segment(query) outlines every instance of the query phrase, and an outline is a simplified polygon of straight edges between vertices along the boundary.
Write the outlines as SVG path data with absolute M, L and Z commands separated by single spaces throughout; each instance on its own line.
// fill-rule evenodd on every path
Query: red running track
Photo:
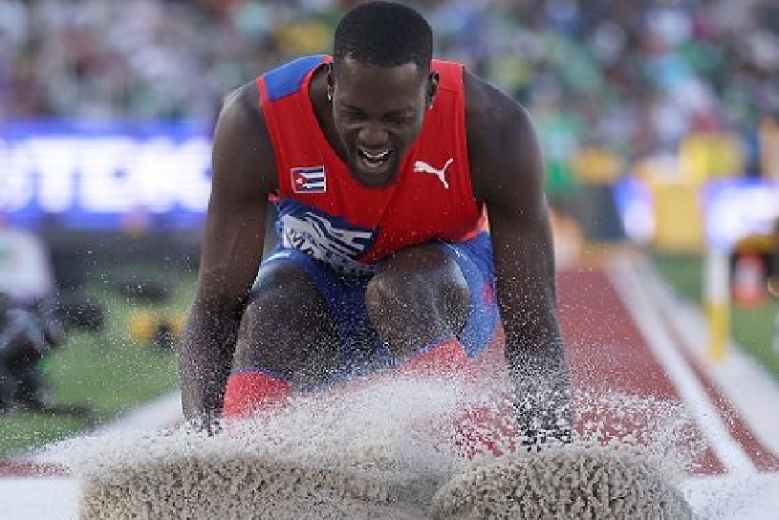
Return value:
M 650 348 L 645 338 L 608 277 L 602 270 L 579 270 L 560 273 L 558 279 L 560 318 L 566 342 L 574 390 L 623 393 L 644 398 L 654 398 L 677 403 L 683 403 L 674 383 Z M 742 447 L 757 469 L 763 471 L 779 469 L 779 459 L 756 440 L 737 412 L 707 376 L 680 347 L 678 336 L 671 335 L 676 347 L 684 357 L 734 438 Z M 696 474 L 719 474 L 725 472 L 725 468 L 710 445 L 697 455 L 689 470 Z M 697 424 L 690 433 L 693 438 L 703 439 L 703 434 Z

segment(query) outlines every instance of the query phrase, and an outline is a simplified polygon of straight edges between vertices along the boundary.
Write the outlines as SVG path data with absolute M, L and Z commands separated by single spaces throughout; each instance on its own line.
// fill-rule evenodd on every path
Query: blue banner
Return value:
M 121 122 L 99 123 L 76 121 L 18 121 L 0 125 L 0 221 L 15 226 L 34 228 L 53 226 L 75 229 L 138 229 L 154 228 L 193 229 L 202 226 L 210 191 L 210 128 L 200 123 Z
M 623 224 L 626 235 L 636 242 L 643 244 L 650 244 L 654 237 L 656 221 L 654 210 L 654 203 L 652 191 L 645 183 L 634 177 L 628 176 L 620 179 L 613 186 L 614 199 Z

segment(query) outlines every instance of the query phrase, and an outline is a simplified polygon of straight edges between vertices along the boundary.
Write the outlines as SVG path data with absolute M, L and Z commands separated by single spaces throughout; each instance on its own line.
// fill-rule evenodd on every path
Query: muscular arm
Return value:
M 264 224 L 268 194 L 274 187 L 273 158 L 268 136 L 257 105 L 257 88 L 250 84 L 234 93 L 227 99 L 218 119 L 212 154 L 212 188 L 203 240 L 197 291 L 178 352 L 179 371 L 184 415 L 189 420 L 202 420 L 209 424 L 221 411 L 225 383 L 230 369 L 240 322 L 249 291 L 257 274 L 263 248 Z
M 570 386 L 565 352 L 556 313 L 554 258 L 544 187 L 543 165 L 536 134 L 529 117 L 523 108 L 494 89 L 471 77 L 467 84 L 469 97 L 468 136 L 475 196 L 486 202 L 494 251 L 498 302 L 506 336 L 506 354 L 514 389 L 519 425 L 531 444 L 545 442 L 549 436 L 564 440 L 570 436 Z

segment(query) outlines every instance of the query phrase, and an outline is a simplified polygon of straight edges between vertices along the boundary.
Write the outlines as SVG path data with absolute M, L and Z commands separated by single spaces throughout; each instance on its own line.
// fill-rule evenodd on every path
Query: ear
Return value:
M 331 63 L 327 63 L 326 68 L 326 82 L 328 93 L 328 98 L 332 98 L 332 93 L 335 87 L 335 75 L 332 61 Z
M 434 71 L 431 71 L 428 78 L 426 89 L 426 105 L 427 109 L 431 109 L 436 95 L 438 91 L 440 77 L 438 73 Z

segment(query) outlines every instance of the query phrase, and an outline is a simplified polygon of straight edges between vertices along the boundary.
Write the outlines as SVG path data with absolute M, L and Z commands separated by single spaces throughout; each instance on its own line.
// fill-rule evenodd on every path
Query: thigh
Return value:
M 366 302 L 372 322 L 395 356 L 401 358 L 453 337 L 461 330 L 466 321 L 469 298 L 469 287 L 457 263 L 444 250 L 441 242 L 430 242 L 399 251 L 383 261 L 378 272 L 367 287 Z
M 298 387 L 306 387 L 317 384 L 324 378 L 335 362 L 337 351 L 337 335 L 326 303 L 311 272 L 315 266 L 308 266 L 308 256 L 296 251 L 272 255 L 263 262 L 241 321 L 233 367 L 238 370 L 250 368 L 257 368 L 279 374 Z
M 400 251 L 383 264 L 379 273 L 370 284 L 366 297 L 373 321 L 383 336 L 401 345 L 407 355 L 409 349 L 423 349 L 438 342 L 455 337 L 462 343 L 469 356 L 475 357 L 486 349 L 499 329 L 500 319 L 496 300 L 493 256 L 490 236 L 486 231 L 467 241 L 456 243 L 432 242 Z
M 236 356 L 235 368 L 257 367 L 279 371 L 278 367 L 288 367 L 281 373 L 286 375 L 293 369 L 306 375 L 307 387 L 329 385 L 342 379 L 361 374 L 390 364 L 391 359 L 367 317 L 365 306 L 365 288 L 370 278 L 340 275 L 321 262 L 297 250 L 279 249 L 262 264 L 243 322 L 238 346 L 250 356 Z

